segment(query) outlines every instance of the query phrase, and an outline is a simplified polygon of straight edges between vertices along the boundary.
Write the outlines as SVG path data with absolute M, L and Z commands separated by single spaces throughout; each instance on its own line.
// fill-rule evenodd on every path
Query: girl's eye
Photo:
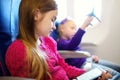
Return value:
M 55 22 L 56 18 L 57 17 L 55 17 L 50 20 L 53 22 Z
M 50 20 L 53 22 L 56 20 L 52 19 Z

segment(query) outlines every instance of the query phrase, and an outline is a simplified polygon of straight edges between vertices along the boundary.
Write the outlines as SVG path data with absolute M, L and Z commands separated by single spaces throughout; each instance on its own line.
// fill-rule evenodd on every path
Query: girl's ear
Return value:
M 40 10 L 39 9 L 35 9 L 33 12 L 33 16 L 35 21 L 39 20 L 41 17 L 42 16 Z

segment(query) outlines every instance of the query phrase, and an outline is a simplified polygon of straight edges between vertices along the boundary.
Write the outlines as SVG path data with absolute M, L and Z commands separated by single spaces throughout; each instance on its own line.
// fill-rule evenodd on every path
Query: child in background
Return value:
M 81 42 L 83 36 L 85 32 L 85 30 L 93 19 L 93 18 L 92 16 L 88 16 L 88 17 L 83 24 L 78 30 L 76 33 L 76 27 L 77 29 L 75 22 L 73 20 L 69 19 L 67 19 L 67 18 L 62 21 L 59 25 L 58 29 L 59 37 L 57 40 L 57 46 L 58 50 L 81 50 L 79 45 Z M 68 64 L 78 67 L 81 67 L 84 63 L 86 60 L 86 58 L 69 58 L 65 60 Z M 98 61 L 98 57 L 94 55 L 92 55 L 93 61 L 96 62 Z
M 84 22 L 79 28 L 80 29 L 76 30 L 76 25 L 74 21 L 70 19 L 67 19 L 67 18 L 61 21 L 61 22 L 58 26 L 57 28 L 59 29 L 57 30 L 59 35 L 58 39 L 57 40 L 57 46 L 58 50 L 69 50 L 73 51 L 77 50 L 81 50 L 80 45 L 82 38 L 85 33 L 85 30 L 93 19 L 94 17 L 90 15 L 88 15 L 88 16 Z M 87 64 L 88 60 L 87 62 L 86 58 L 68 58 L 64 60 L 70 65 L 75 66 L 79 68 L 84 68 Z M 93 62 L 94 67 L 100 67 L 98 68 L 103 67 L 101 68 L 109 70 L 112 75 L 115 75 L 119 73 L 113 69 L 103 65 L 101 65 L 98 63 L 96 62 L 99 62 L 99 58 L 97 56 L 93 55 L 91 57 L 94 63 Z M 88 68 L 87 68 L 88 70 L 90 69 Z

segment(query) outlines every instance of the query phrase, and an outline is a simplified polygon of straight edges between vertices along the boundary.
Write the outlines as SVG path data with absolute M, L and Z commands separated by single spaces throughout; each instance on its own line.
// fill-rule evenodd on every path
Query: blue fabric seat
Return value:
M 59 34 L 57 30 L 58 30 L 58 25 L 61 23 L 58 21 L 56 21 L 55 24 L 56 29 L 54 30 L 52 31 L 54 32 L 51 32 L 50 36 L 56 41 L 58 37 Z
M 18 32 L 18 26 L 17 28 L 18 24 L 18 9 L 20 1 L 21 0 L 0 0 L 0 76 L 5 76 L 3 75 L 7 76 L 5 75 L 10 75 L 9 72 L 6 67 L 5 63 L 5 59 L 4 59 L 7 48 L 10 44 L 15 38 Z

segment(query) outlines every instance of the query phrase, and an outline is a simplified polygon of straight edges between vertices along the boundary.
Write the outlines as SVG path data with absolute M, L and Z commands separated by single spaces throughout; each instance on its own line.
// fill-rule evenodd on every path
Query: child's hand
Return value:
M 88 26 L 91 22 L 93 19 L 93 17 L 92 16 L 88 16 L 81 26 L 80 28 L 84 30 L 87 28 L 85 27 L 89 27 Z
M 98 78 L 98 80 L 107 80 L 113 77 L 112 76 L 107 70 L 106 73 L 104 72 L 103 71 L 101 77 Z
M 98 56 L 94 55 L 92 55 L 92 58 L 94 62 L 98 62 L 99 60 Z

